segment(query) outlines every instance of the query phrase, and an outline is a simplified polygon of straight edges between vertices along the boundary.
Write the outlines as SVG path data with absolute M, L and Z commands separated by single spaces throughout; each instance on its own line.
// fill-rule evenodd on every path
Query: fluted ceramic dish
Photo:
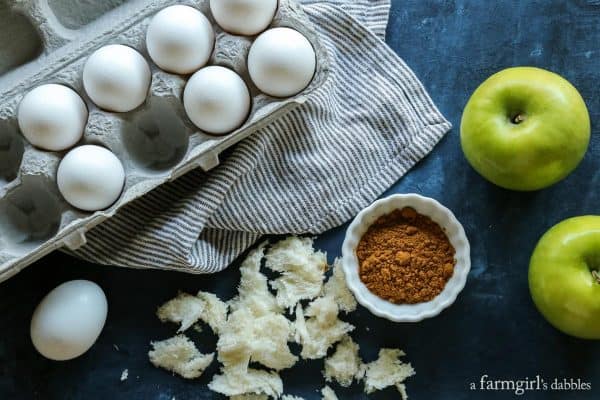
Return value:
M 376 315 L 397 322 L 416 322 L 436 316 L 443 310 L 453 304 L 459 294 L 465 286 L 470 267 L 470 246 L 463 227 L 451 211 L 433 199 L 414 194 L 398 194 L 377 201 L 359 213 L 349 227 L 347 231 L 342 250 L 343 256 L 342 265 L 345 273 L 347 284 L 359 303 Z M 443 229 L 455 250 L 456 265 L 452 276 L 441 293 L 429 302 L 414 304 L 395 304 L 382 299 L 370 292 L 360 279 L 358 260 L 356 254 L 356 248 L 361 238 L 372 224 L 380 217 L 405 207 L 411 207 L 421 214 L 429 217 Z

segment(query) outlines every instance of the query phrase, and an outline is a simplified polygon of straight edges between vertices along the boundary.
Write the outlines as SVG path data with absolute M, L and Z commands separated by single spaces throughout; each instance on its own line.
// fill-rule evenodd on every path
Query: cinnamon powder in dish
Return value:
M 398 304 L 412 304 L 430 301 L 443 291 L 446 284 L 453 274 L 455 263 L 455 251 L 441 227 L 428 217 L 417 213 L 414 209 L 406 207 L 381 217 L 374 222 L 360 240 L 356 250 L 356 254 L 359 262 L 359 277 L 372 293 L 383 299 Z

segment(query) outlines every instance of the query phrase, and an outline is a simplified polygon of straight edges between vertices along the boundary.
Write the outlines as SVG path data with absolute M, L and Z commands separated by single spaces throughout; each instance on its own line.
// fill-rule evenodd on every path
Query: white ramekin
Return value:
M 417 322 L 437 315 L 444 309 L 450 306 L 464 287 L 470 270 L 470 246 L 463 228 L 451 211 L 433 199 L 414 194 L 397 194 L 377 201 L 360 212 L 356 217 L 347 230 L 342 250 L 342 265 L 345 273 L 347 284 L 359 303 L 376 315 L 397 322 Z M 411 207 L 421 214 L 429 217 L 443 229 L 456 251 L 456 263 L 453 275 L 447 283 L 443 291 L 431 301 L 424 303 L 398 305 L 382 299 L 370 292 L 360 279 L 356 248 L 361 238 L 369 227 L 373 223 L 380 217 L 393 211 L 405 207 Z

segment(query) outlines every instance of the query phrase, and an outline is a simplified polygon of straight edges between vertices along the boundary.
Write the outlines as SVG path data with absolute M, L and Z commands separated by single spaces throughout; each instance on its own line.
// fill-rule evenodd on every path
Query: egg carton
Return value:
M 298 30 L 310 40 L 317 54 L 317 71 L 309 87 L 293 98 L 279 99 L 262 94 L 252 83 L 247 72 L 246 58 L 254 38 L 230 35 L 219 28 L 210 13 L 208 0 L 111 0 L 74 2 L 70 0 L 3 0 L 0 4 L 0 140 L 0 281 L 5 280 L 39 258 L 59 248 L 76 249 L 86 243 L 85 232 L 114 215 L 120 208 L 162 184 L 177 178 L 195 168 L 209 170 L 218 165 L 220 153 L 305 101 L 311 93 L 324 84 L 328 74 L 327 54 L 307 16 L 294 0 L 281 0 L 271 27 L 285 26 Z M 213 24 L 217 41 L 209 65 L 219 65 L 231 68 L 244 78 L 252 94 L 253 106 L 249 119 L 241 128 L 226 136 L 210 136 L 198 131 L 184 113 L 182 94 L 188 77 L 165 73 L 152 63 L 145 47 L 145 32 L 151 17 L 160 10 L 172 4 L 190 5 L 202 11 Z M 119 200 L 107 210 L 89 213 L 74 208 L 64 201 L 58 190 L 55 178 L 59 162 L 67 152 L 48 152 L 32 147 L 24 138 L 17 127 L 16 112 L 20 101 L 30 89 L 45 83 L 59 83 L 71 87 L 81 95 L 89 108 L 89 119 L 81 144 L 99 144 L 111 150 L 122 162 L 126 172 L 126 183 Z M 103 45 L 116 44 L 129 45 L 142 53 L 152 67 L 152 84 L 147 100 L 142 106 L 128 113 L 112 113 L 101 110 L 92 103 L 83 90 L 82 70 L 88 56 Z

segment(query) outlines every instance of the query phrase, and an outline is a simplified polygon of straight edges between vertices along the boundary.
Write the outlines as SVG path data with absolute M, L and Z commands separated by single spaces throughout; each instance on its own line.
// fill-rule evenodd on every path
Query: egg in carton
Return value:
M 209 0 L 176 1 L 172 0 L 113 0 L 102 2 L 72 2 L 65 0 L 12 0 L 0 4 L 0 44 L 4 50 L 0 57 L 0 148 L 0 281 L 8 278 L 39 258 L 61 247 L 76 249 L 86 243 L 85 232 L 114 215 L 120 208 L 162 184 L 177 178 L 195 168 L 209 170 L 219 165 L 219 154 L 303 102 L 326 81 L 329 69 L 326 51 L 308 17 L 294 0 L 280 0 L 274 17 L 268 28 L 289 27 L 308 38 L 316 55 L 316 71 L 309 85 L 299 93 L 288 98 L 268 96 L 259 90 L 250 77 L 247 64 L 249 52 L 257 37 L 232 34 L 225 31 L 217 24 L 210 10 Z M 217 136 L 200 131 L 186 113 L 183 102 L 184 90 L 191 76 L 165 72 L 152 62 L 146 44 L 146 31 L 154 15 L 166 7 L 177 4 L 190 6 L 200 11 L 208 18 L 215 32 L 215 43 L 208 65 L 225 67 L 236 72 L 245 82 L 251 96 L 251 111 L 242 126 L 230 133 Z M 83 136 L 71 149 L 60 151 L 47 151 L 31 145 L 20 129 L 17 117 L 20 103 L 31 90 L 44 84 L 60 84 L 72 89 L 84 100 L 88 115 Z M 87 60 L 96 50 L 110 44 L 121 44 L 137 50 L 146 60 L 151 70 L 150 89 L 142 105 L 128 112 L 118 113 L 99 108 L 84 90 L 82 75 Z M 111 207 L 97 211 L 84 211 L 67 202 L 58 187 L 56 179 L 60 163 L 72 148 L 89 144 L 101 146 L 111 151 L 121 163 L 125 174 L 124 187 Z

